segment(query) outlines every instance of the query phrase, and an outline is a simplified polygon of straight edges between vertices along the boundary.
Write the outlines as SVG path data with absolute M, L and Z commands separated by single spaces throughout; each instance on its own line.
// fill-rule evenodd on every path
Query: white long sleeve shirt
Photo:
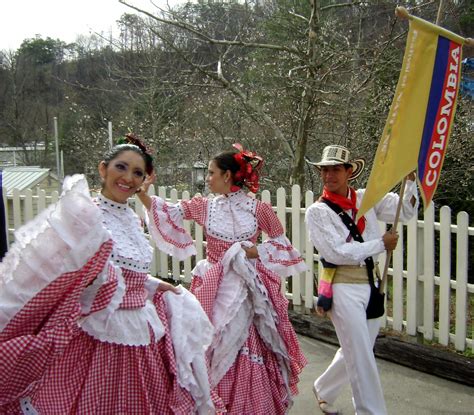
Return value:
M 364 259 L 372 255 L 376 262 L 378 254 L 382 253 L 385 249 L 378 221 L 393 223 L 395 217 L 399 196 L 395 193 L 388 193 L 385 197 L 364 215 L 366 220 L 365 229 L 362 235 L 364 242 L 360 243 L 352 239 L 348 240 L 349 230 L 338 215 L 326 204 L 321 202 L 314 202 L 307 210 L 305 220 L 310 239 L 319 253 L 326 261 L 338 265 L 365 265 Z M 414 216 L 417 211 L 419 203 L 416 183 L 412 181 L 407 181 L 405 189 L 400 217 L 400 222 L 406 222 Z M 360 189 L 355 192 L 357 196 L 356 207 L 360 206 L 365 189 Z M 413 196 L 417 202 L 412 207 L 411 200 Z M 346 211 L 351 216 L 351 211 Z

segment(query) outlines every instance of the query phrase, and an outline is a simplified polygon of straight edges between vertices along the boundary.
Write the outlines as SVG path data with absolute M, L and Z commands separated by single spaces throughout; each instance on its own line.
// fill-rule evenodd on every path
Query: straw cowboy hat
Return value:
M 331 166 L 343 164 L 352 166 L 353 171 L 348 180 L 353 180 L 357 178 L 362 172 L 365 166 L 365 160 L 361 158 L 355 159 L 350 160 L 350 152 L 346 147 L 338 145 L 329 145 L 324 148 L 321 161 L 317 162 L 313 162 L 306 158 L 306 162 L 311 165 L 315 166 L 319 171 L 322 166 Z

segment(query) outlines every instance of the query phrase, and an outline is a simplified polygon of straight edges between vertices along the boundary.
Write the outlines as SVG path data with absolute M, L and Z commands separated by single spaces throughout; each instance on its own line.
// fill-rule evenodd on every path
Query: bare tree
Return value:
M 305 157 L 309 147 L 318 149 L 329 141 L 356 145 L 360 120 L 366 116 L 363 109 L 371 99 L 380 107 L 372 93 L 374 80 L 385 65 L 378 66 L 380 58 L 400 36 L 400 30 L 394 31 L 393 1 L 376 8 L 377 13 L 373 19 L 374 7 L 364 2 L 324 2 L 317 0 L 299 3 L 272 5 L 267 7 L 233 6 L 220 6 L 221 15 L 206 14 L 205 6 L 187 5 L 182 9 L 152 13 L 135 6 L 125 0 L 119 1 L 159 24 L 148 27 L 168 50 L 172 50 L 182 63 L 176 83 L 190 87 L 212 90 L 220 89 L 229 93 L 238 101 L 248 117 L 258 122 L 270 141 L 281 149 L 280 158 L 288 167 L 290 181 L 304 187 L 305 176 Z M 262 81 L 253 85 L 243 80 L 256 72 Z M 280 106 L 284 108 L 287 118 L 283 120 Z M 277 31 L 271 28 L 271 23 L 280 25 Z M 375 41 L 370 37 L 374 32 L 379 38 Z M 289 35 L 285 40 L 281 36 L 286 30 Z M 237 12 L 241 13 L 241 20 L 235 18 Z M 358 123 L 356 130 L 350 130 Z M 346 103 L 351 108 L 343 108 Z

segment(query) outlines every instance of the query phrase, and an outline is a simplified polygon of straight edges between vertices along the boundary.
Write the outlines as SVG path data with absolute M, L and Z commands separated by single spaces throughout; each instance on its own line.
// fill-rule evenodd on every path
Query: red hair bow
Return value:
M 256 193 L 259 187 L 259 177 L 260 171 L 263 166 L 263 158 L 250 151 L 245 151 L 240 143 L 236 143 L 232 145 L 240 152 L 234 155 L 234 158 L 240 166 L 240 170 L 234 174 L 234 183 L 243 183 L 251 192 Z M 230 191 L 237 191 L 240 187 L 233 185 Z

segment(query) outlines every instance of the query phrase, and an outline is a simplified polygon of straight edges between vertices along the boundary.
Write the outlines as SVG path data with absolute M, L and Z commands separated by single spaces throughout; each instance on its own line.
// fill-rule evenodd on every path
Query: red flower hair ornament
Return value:
M 135 134 L 131 133 L 127 133 L 123 142 L 123 143 L 135 145 L 135 146 L 139 147 L 142 152 L 152 157 L 152 150 L 138 137 Z
M 239 184 L 245 185 L 251 192 L 256 193 L 259 187 L 259 179 L 260 171 L 263 166 L 263 158 L 252 152 L 244 150 L 242 145 L 240 143 L 236 143 L 232 146 L 240 152 L 234 154 L 234 158 L 240 167 L 239 171 L 234 174 L 234 184 L 231 188 L 232 192 L 238 191 L 241 187 L 236 184 Z

